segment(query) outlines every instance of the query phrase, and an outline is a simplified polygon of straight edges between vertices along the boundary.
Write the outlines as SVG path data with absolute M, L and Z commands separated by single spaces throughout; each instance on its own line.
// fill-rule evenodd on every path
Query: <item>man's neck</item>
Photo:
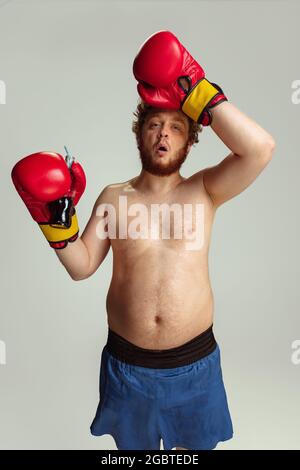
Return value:
M 185 178 L 180 175 L 179 171 L 167 176 L 159 176 L 153 175 L 146 171 L 142 170 L 139 176 L 138 176 L 132 180 L 132 186 L 137 190 L 150 195 L 156 195 L 160 194 L 163 195 L 169 192 L 177 187 Z

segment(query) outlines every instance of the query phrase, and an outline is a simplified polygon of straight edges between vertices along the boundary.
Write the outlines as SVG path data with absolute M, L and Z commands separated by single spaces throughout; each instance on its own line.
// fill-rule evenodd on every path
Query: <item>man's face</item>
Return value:
M 180 111 L 166 110 L 156 109 L 147 118 L 143 126 L 141 140 L 139 148 L 140 157 L 142 162 L 143 169 L 155 175 L 163 176 L 171 174 L 179 170 L 186 158 L 192 145 L 187 143 L 189 127 L 188 118 Z

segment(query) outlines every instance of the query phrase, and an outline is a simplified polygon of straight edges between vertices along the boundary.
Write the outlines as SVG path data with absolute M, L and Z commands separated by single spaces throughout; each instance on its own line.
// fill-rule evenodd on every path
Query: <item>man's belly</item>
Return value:
M 137 346 L 148 349 L 166 349 L 179 346 L 192 339 L 204 331 L 213 323 L 213 297 L 208 277 L 197 276 L 192 272 L 187 273 L 183 276 L 172 276 L 173 272 L 168 276 L 154 276 L 144 272 L 138 276 L 130 277 L 126 279 L 113 277 L 107 297 L 107 310 L 109 327 L 115 332 Z

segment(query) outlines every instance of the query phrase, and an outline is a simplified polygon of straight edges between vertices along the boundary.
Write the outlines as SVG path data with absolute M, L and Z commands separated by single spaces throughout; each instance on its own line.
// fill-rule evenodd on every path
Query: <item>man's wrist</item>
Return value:
M 74 213 L 71 219 L 71 225 L 68 229 L 62 226 L 56 226 L 52 224 L 39 224 L 39 226 L 50 245 L 52 247 L 58 246 L 58 248 L 62 248 L 66 246 L 68 242 L 75 241 L 78 236 L 79 231 L 79 227 L 77 217 L 75 210 L 74 209 Z

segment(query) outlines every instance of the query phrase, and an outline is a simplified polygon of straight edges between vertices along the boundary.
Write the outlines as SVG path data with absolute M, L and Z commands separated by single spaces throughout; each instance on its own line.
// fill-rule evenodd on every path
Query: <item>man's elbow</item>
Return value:
M 89 276 L 90 275 L 86 275 L 75 273 L 70 273 L 69 271 L 69 274 L 72 280 L 76 281 L 80 281 L 88 278 Z
M 273 137 L 272 136 L 268 136 L 270 137 L 262 144 L 261 156 L 264 162 L 268 163 L 271 160 L 273 156 L 274 151 L 276 147 L 276 143 Z

